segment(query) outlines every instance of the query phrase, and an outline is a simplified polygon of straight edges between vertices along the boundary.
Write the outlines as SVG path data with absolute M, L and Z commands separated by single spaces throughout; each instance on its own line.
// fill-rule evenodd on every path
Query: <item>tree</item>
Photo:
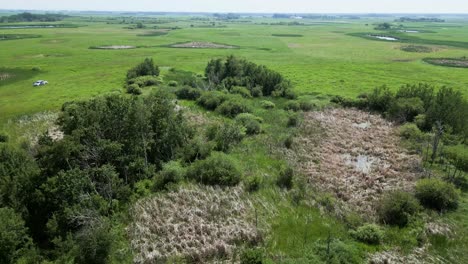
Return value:
M 127 80 L 128 80 L 141 76 L 159 76 L 160 71 L 158 66 L 155 66 L 152 58 L 146 58 L 144 61 L 128 71 L 127 74 Z
M 31 244 L 31 240 L 27 233 L 24 220 L 10 208 L 2 207 L 0 209 L 0 263 L 16 263 L 17 258 L 23 253 L 20 251 L 27 249 Z

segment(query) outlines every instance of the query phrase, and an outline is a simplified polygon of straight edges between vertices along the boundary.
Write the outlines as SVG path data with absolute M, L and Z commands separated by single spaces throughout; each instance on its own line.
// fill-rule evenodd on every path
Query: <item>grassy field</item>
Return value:
M 2 73 L 11 73 L 11 80 L 0 80 L 0 124 L 4 124 L 8 119 L 40 111 L 58 109 L 63 102 L 92 96 L 121 89 L 126 70 L 145 57 L 152 57 L 158 65 L 202 73 L 207 61 L 214 57 L 220 57 L 232 54 L 244 57 L 254 62 L 266 65 L 291 79 L 297 92 L 302 95 L 319 93 L 352 96 L 368 91 L 376 86 L 386 84 L 395 89 L 405 83 L 429 82 L 439 86 L 446 85 L 456 88 L 468 95 L 468 70 L 461 68 L 437 67 L 424 62 L 425 57 L 460 57 L 468 55 L 468 48 L 449 46 L 450 42 L 465 43 L 468 39 L 468 22 L 461 21 L 442 23 L 403 23 L 405 28 L 422 29 L 436 33 L 399 33 L 399 35 L 418 39 L 417 44 L 427 44 L 436 50 L 430 54 L 400 51 L 400 46 L 408 43 L 379 41 L 353 36 L 348 34 L 365 32 L 376 33 L 373 24 L 384 20 L 357 20 L 326 22 L 311 20 L 300 21 L 305 25 L 277 25 L 279 21 L 290 22 L 294 20 L 246 19 L 238 22 L 208 21 L 198 20 L 187 17 L 158 17 L 159 24 L 146 24 L 146 29 L 128 29 L 129 24 L 111 24 L 122 19 L 121 17 L 74 17 L 56 24 L 78 25 L 78 28 L 48 28 L 0 29 L 0 34 L 29 34 L 42 36 L 38 38 L 0 41 L 0 68 Z M 213 49 L 169 48 L 170 44 L 190 41 L 221 43 L 240 47 L 237 49 Z M 135 49 L 111 50 L 96 50 L 89 47 L 106 45 L 126 45 L 139 47 Z M 162 28 L 181 28 L 170 31 L 166 35 L 156 34 L 153 25 Z M 49 80 L 49 85 L 37 88 L 31 86 L 36 79 Z M 137 36 L 152 33 L 156 36 Z

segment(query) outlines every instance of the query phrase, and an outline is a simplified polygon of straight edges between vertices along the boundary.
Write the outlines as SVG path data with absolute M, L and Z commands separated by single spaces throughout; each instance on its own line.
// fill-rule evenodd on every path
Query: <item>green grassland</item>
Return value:
M 355 96 L 385 83 L 394 89 L 406 83 L 428 82 L 439 86 L 448 85 L 468 94 L 468 75 L 466 69 L 437 67 L 421 61 L 427 54 L 404 52 L 398 48 L 405 43 L 385 41 L 374 41 L 349 35 L 364 32 L 379 32 L 372 29 L 378 20 L 356 20 L 327 22 L 301 21 L 304 25 L 289 26 L 269 24 L 287 20 L 251 18 L 236 22 L 214 21 L 216 26 L 212 26 L 211 21 L 201 21 L 185 17 L 158 16 L 155 24 L 145 24 L 145 29 L 128 29 L 129 24 L 116 24 L 121 18 L 98 16 L 94 17 L 74 17 L 54 24 L 73 24 L 82 26 L 77 28 L 0 29 L 0 34 L 20 34 L 41 35 L 40 38 L 0 41 L 0 67 L 5 71 L 9 69 L 27 71 L 35 67 L 41 70 L 33 76 L 29 74 L 17 81 L 0 81 L 0 124 L 11 118 L 40 111 L 59 108 L 63 102 L 92 96 L 121 89 L 126 70 L 145 57 L 152 57 L 159 66 L 173 67 L 202 74 L 207 61 L 214 57 L 223 57 L 230 54 L 244 57 L 256 63 L 265 65 L 283 74 L 292 81 L 298 94 L 335 94 L 347 96 Z M 429 57 L 462 57 L 468 54 L 468 48 L 451 46 L 448 42 L 465 43 L 468 39 L 468 22 L 459 21 L 451 23 L 402 23 L 408 28 L 421 28 L 436 33 L 400 34 L 436 49 Z M 238 49 L 167 49 L 167 45 L 190 41 L 221 43 L 241 47 Z M 93 50 L 88 47 L 104 45 L 127 45 L 140 47 L 136 49 L 120 50 Z M 161 28 L 178 28 L 165 35 L 145 36 L 154 32 L 154 26 Z M 49 80 L 49 85 L 34 89 L 31 84 L 37 79 Z

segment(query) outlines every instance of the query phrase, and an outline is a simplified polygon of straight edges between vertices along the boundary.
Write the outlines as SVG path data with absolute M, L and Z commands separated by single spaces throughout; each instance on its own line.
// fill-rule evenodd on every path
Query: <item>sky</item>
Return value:
M 215 12 L 280 13 L 390 13 L 468 13 L 468 0 L 227 0 L 116 0 L 0 0 L 0 9 L 50 10 L 115 11 L 152 11 L 175 12 Z

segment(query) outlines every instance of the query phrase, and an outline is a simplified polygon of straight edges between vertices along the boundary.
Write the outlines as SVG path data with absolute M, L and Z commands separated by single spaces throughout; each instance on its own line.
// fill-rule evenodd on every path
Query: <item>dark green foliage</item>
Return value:
M 135 84 L 139 86 L 137 87 L 144 88 L 142 87 L 154 86 L 160 84 L 161 82 L 158 78 L 158 77 L 147 75 L 143 76 L 140 76 L 127 80 L 127 84 Z
M 300 106 L 300 109 L 303 111 L 307 112 L 312 110 L 316 108 L 317 106 L 313 103 L 309 101 L 305 101 L 303 100 L 299 102 Z
M 17 263 L 16 261 L 29 246 L 31 246 L 31 240 L 27 233 L 27 229 L 23 220 L 20 215 L 16 214 L 14 210 L 10 208 L 4 207 L 0 207 L 0 263 L 4 263 L 6 264 L 13 263 Z
M 400 127 L 400 136 L 405 139 L 415 141 L 419 141 L 423 138 L 423 134 L 420 130 L 416 125 L 412 123 L 408 123 Z
M 453 184 L 445 182 L 438 179 L 433 178 L 429 179 L 423 179 L 418 181 L 416 185 L 416 192 L 415 194 L 423 206 L 439 211 L 453 210 L 458 207 L 459 193 Z
M 263 88 L 260 86 L 254 86 L 256 87 L 252 87 L 250 91 L 252 96 L 255 97 L 262 97 L 263 95 Z
M 384 113 L 388 111 L 393 102 L 394 96 L 393 94 L 388 87 L 384 86 L 380 86 L 382 87 L 375 88 L 371 94 L 369 94 L 368 99 L 369 107 L 371 110 L 378 111 Z
M 207 133 L 207 137 L 215 142 L 215 146 L 216 150 L 221 151 L 227 151 L 231 146 L 240 142 L 245 136 L 245 128 L 242 126 L 234 122 L 226 122 L 220 125 L 214 125 L 208 128 Z
M 223 84 L 229 89 L 233 86 L 242 86 L 250 88 L 259 86 L 262 87 L 262 94 L 266 96 L 272 95 L 274 91 L 277 96 L 285 96 L 288 94 L 291 87 L 290 83 L 285 80 L 280 74 L 269 69 L 264 66 L 260 66 L 242 59 L 237 58 L 233 56 L 229 56 L 225 61 L 220 59 L 214 59 L 209 62 L 205 70 L 205 74 L 209 82 L 216 86 L 217 85 Z
M 420 206 L 418 201 L 409 193 L 401 191 L 393 191 L 393 192 L 386 193 L 378 203 L 377 208 L 378 215 L 381 222 L 385 224 L 394 225 L 401 227 L 406 226 L 412 217 L 417 214 L 420 210 Z
M 78 253 L 74 263 L 91 264 L 103 264 L 108 263 L 108 257 L 111 249 L 111 245 L 114 239 L 109 231 L 110 231 L 110 226 L 106 221 L 102 219 L 98 219 L 93 223 L 88 225 L 78 232 L 76 239 L 78 246 Z
M 192 88 L 188 86 L 185 86 L 179 89 L 175 92 L 178 99 L 193 100 L 197 100 L 202 95 L 201 90 L 196 88 Z
M 245 180 L 245 184 L 247 191 L 252 192 L 258 191 L 259 190 L 262 183 L 262 178 L 259 176 L 252 176 L 250 177 L 249 177 Z
M 137 84 L 129 84 L 128 86 L 127 84 L 126 92 L 130 94 L 137 95 L 138 95 L 142 94 L 142 90 L 140 88 Z
M 434 50 L 431 48 L 426 46 L 414 45 L 407 45 L 405 46 L 401 46 L 400 49 L 407 52 L 427 53 L 431 52 Z
M 22 13 L 9 16 L 4 16 L 0 17 L 0 23 L 13 22 L 51 22 L 63 20 L 64 18 L 69 17 L 68 15 L 58 14 L 34 14 L 26 12 Z
M 298 111 L 301 109 L 300 104 L 298 101 L 289 101 L 285 104 L 284 108 L 285 110 Z
M 155 66 L 152 58 L 146 58 L 144 61 L 128 71 L 127 74 L 127 80 L 139 77 L 140 76 L 158 76 L 159 74 L 159 70 L 158 66 Z
M 401 123 L 406 122 L 412 122 L 417 115 L 424 113 L 424 108 L 423 101 L 419 98 L 414 97 L 410 98 L 400 98 L 396 99 L 390 107 L 388 111 L 389 117 Z
M 170 87 L 177 87 L 178 86 L 178 82 L 173 80 L 171 81 L 169 81 L 168 84 Z
M 230 99 L 226 101 L 225 101 L 220 105 L 216 108 L 216 111 L 221 114 L 228 117 L 233 118 L 237 116 L 238 114 L 251 112 L 251 110 L 249 106 L 247 106 L 245 102 L 240 100 Z
M 355 238 L 356 240 L 369 244 L 377 245 L 380 244 L 383 239 L 384 235 L 384 234 L 382 230 L 378 225 L 372 224 L 367 224 L 362 226 L 361 226 L 356 230 L 355 231 L 351 231 L 351 236 Z
M 182 167 L 182 166 L 179 162 L 175 161 L 171 161 L 163 165 L 163 168 L 156 177 L 156 185 L 158 188 L 162 188 L 169 184 L 172 184 L 177 183 L 181 181 L 185 178 L 186 173 L 186 169 Z
M 235 163 L 230 157 L 223 153 L 213 152 L 211 156 L 204 160 L 199 160 L 192 164 L 192 165 L 188 170 L 188 177 L 198 182 L 209 185 L 232 186 L 236 185 L 240 182 L 241 176 L 240 172 Z
M 359 250 L 351 244 L 347 244 L 340 240 L 336 239 L 329 238 L 328 240 L 320 240 L 315 243 L 313 250 L 316 255 L 325 263 L 336 264 L 358 264 L 363 263 L 363 259 L 359 252 Z
M 3 143 L 8 142 L 9 137 L 8 136 L 8 135 L 1 133 L 0 134 L 0 143 Z
M 215 143 L 206 141 L 200 137 L 195 137 L 182 147 L 178 157 L 185 163 L 191 163 L 195 161 L 200 159 L 204 159 L 209 156 L 211 152 L 215 147 Z M 218 128 L 212 128 L 215 130 L 214 133 L 216 133 Z M 217 136 L 213 135 L 212 140 Z
M 392 24 L 385 22 L 386 23 L 381 23 L 376 26 L 375 29 L 376 30 L 388 30 L 392 28 Z
M 220 92 L 205 92 L 198 98 L 197 103 L 198 104 L 208 110 L 214 110 L 225 101 L 228 99 L 228 95 L 225 94 Z
M 300 120 L 300 119 L 299 115 L 295 114 L 291 114 L 288 118 L 287 125 L 289 127 L 295 127 L 299 126 Z
M 277 184 L 280 188 L 291 189 L 293 185 L 294 171 L 291 167 L 287 166 L 288 167 L 282 168 L 282 170 L 280 172 L 276 182 Z
M 240 263 L 243 264 L 260 264 L 264 263 L 264 259 L 263 252 L 261 249 L 255 248 L 251 248 L 253 249 L 247 249 L 242 252 L 240 259 Z
M 251 98 L 252 96 L 251 92 L 245 87 L 239 86 L 234 86 L 230 89 L 230 93 L 234 94 L 238 94 L 245 98 Z
M 407 85 L 401 87 L 397 92 L 395 97 L 398 98 L 420 98 L 423 103 L 424 110 L 426 111 L 430 108 L 433 103 L 434 97 L 434 87 L 428 84 L 425 84 L 421 83 L 416 85 L 411 85 L 407 84 Z
M 445 147 L 444 152 L 443 152 L 445 157 L 457 168 L 465 172 L 468 172 L 468 146 L 464 145 L 459 144 L 461 145 Z
M 260 102 L 261 107 L 265 109 L 271 109 L 275 108 L 275 104 L 273 102 L 265 100 L 264 100 Z
M 284 146 L 289 149 L 291 149 L 293 145 L 294 141 L 294 137 L 293 135 L 289 135 L 284 141 Z
M 262 119 L 258 117 L 248 113 L 243 113 L 238 115 L 235 119 L 235 121 L 245 127 L 247 135 L 251 135 L 258 134 L 261 132 L 261 125 Z

